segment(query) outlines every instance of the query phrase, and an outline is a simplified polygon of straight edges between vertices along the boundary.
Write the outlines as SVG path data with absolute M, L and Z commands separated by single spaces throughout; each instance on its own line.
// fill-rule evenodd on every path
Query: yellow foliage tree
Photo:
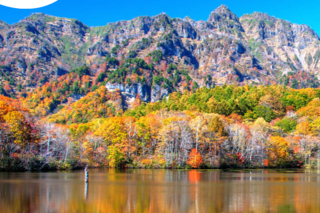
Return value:
M 297 125 L 296 132 L 296 134 L 308 135 L 311 134 L 311 129 L 308 121 L 305 121 Z
M 313 117 L 316 116 L 320 116 L 320 99 L 318 98 L 315 99 L 308 103 L 309 104 L 305 107 L 300 108 L 297 112 L 297 113 L 300 117 L 307 116 Z
M 103 137 L 106 142 L 113 145 L 116 144 L 120 144 L 125 145 L 127 142 L 128 134 L 125 128 L 124 121 L 122 117 L 113 117 L 111 118 L 107 118 L 95 132 L 94 135 Z
M 10 131 L 12 134 L 14 138 L 14 141 L 15 143 L 21 145 L 19 146 L 24 146 L 27 144 L 26 143 L 30 142 L 32 138 L 31 134 L 32 129 L 30 125 L 26 122 L 24 115 L 19 111 L 14 111 L 7 113 L 4 117 L 4 119 L 9 126 L 10 127 Z
M 282 162 L 287 159 L 287 158 L 289 154 L 288 152 L 289 142 L 286 141 L 283 137 L 277 136 L 271 136 L 269 141 L 268 144 L 268 152 L 270 160 L 274 161 L 275 162 Z

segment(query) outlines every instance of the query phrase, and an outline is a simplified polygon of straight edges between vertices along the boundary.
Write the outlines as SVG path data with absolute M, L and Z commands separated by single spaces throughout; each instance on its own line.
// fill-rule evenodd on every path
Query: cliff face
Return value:
M 260 60 L 265 67 L 268 68 L 267 64 L 271 64 L 271 69 L 278 70 L 284 72 L 299 70 L 312 71 L 318 73 L 320 68 L 318 64 L 319 56 L 319 37 L 311 28 L 305 25 L 301 25 L 293 24 L 287 21 L 277 19 L 266 14 L 258 13 L 254 13 L 254 14 L 241 17 L 241 22 L 246 32 L 247 39 L 251 44 L 255 42 L 259 44 L 255 49 L 260 48 L 258 52 L 260 55 Z M 253 55 L 256 53 L 253 49 Z
M 152 90 L 146 85 L 143 85 L 139 83 L 138 84 L 126 85 L 121 84 L 117 83 L 118 84 L 112 84 L 108 82 L 105 87 L 109 90 L 107 91 L 114 91 L 119 90 L 120 94 L 121 93 L 124 106 L 126 108 L 130 107 L 130 105 L 135 99 L 136 101 L 136 97 L 139 96 L 140 100 L 145 102 L 149 102 L 151 101 L 153 102 L 158 100 L 162 97 L 159 98 L 159 96 L 155 101 L 154 99 L 150 99 L 150 94 Z
M 176 64 L 180 69 L 187 70 L 194 81 L 201 86 L 206 86 L 212 84 L 205 77 L 217 85 L 228 83 L 250 84 L 251 83 L 263 84 L 280 83 L 282 77 L 290 72 L 298 72 L 305 71 L 306 73 L 320 75 L 320 67 L 318 63 L 320 56 L 320 44 L 318 35 L 308 26 L 295 24 L 260 13 L 245 15 L 239 18 L 225 6 L 221 6 L 211 13 L 207 21 L 195 21 L 188 18 L 181 19 L 168 17 L 165 13 L 152 17 L 139 17 L 132 20 L 112 23 L 102 27 L 89 27 L 77 20 L 55 17 L 42 14 L 35 14 L 11 26 L 0 21 L 0 61 L 2 73 L 11 73 L 17 83 L 29 87 L 34 87 L 40 85 L 43 78 L 48 80 L 85 64 L 90 65 L 103 62 L 106 56 L 110 55 L 122 60 L 128 57 L 146 58 L 151 53 L 158 49 L 162 54 L 161 61 L 153 62 L 159 65 L 164 62 Z M 141 95 L 147 100 L 156 100 L 171 91 L 163 91 L 155 86 L 139 90 L 149 95 Z

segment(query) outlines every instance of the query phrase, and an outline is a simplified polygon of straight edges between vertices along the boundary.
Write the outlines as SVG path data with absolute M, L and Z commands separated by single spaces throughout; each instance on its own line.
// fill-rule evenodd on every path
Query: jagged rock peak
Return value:
M 220 19 L 232 20 L 238 22 L 239 22 L 239 20 L 237 16 L 231 11 L 230 10 L 227 6 L 223 5 L 220 6 L 212 12 L 211 13 L 209 17 L 208 22 L 218 22 L 222 20 Z
M 44 19 L 52 17 L 50 18 L 54 19 L 57 17 L 52 16 L 42 13 L 32 13 L 30 16 L 25 19 L 26 20 L 31 20 L 36 21 L 34 20 L 39 20 L 43 21 Z
M 187 16 L 183 18 L 184 21 L 188 21 L 189 22 L 193 20 L 188 16 Z
M 10 25 L 0 20 L 0 30 L 2 30 L 6 29 L 10 27 Z
M 266 20 L 275 21 L 273 22 L 277 21 L 277 18 L 274 17 L 269 15 L 270 14 L 259 12 L 255 12 L 251 14 L 244 14 L 244 15 L 240 17 L 240 21 L 245 20 L 251 19 L 255 18 L 259 20 Z
M 231 12 L 229 8 L 225 5 L 222 5 L 220 6 L 216 9 L 212 12 L 219 13 L 226 13 Z
M 5 22 L 1 20 L 0 19 L 0 24 L 9 26 L 10 25 Z

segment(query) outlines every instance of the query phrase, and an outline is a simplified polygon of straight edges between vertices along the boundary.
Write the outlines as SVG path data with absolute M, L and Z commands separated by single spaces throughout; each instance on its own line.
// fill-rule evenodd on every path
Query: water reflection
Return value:
M 319 171 L 305 171 L 301 170 L 281 171 L 264 170 L 256 171 L 236 171 L 200 170 L 182 171 L 160 170 L 90 170 L 90 183 L 85 185 L 82 172 L 32 173 L 0 173 L 0 213 L 21 212 L 126 212 L 149 212 L 242 212 L 320 212 L 320 178 Z

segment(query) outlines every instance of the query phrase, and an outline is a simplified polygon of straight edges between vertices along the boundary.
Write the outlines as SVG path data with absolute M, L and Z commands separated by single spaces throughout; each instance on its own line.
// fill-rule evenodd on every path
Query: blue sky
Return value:
M 302 1 L 294 0 L 270 0 L 266 1 L 252 0 L 172 0 L 163 0 L 159 1 L 153 0 L 89 0 L 58 0 L 58 2 L 42 8 L 29 10 L 17 9 L 9 8 L 4 6 L 0 6 L 0 19 L 10 24 L 15 23 L 28 16 L 32 13 L 39 12 L 60 17 L 75 18 L 90 26 L 101 26 L 111 22 L 122 20 L 129 20 L 135 17 L 144 15 L 153 16 L 165 11 L 170 17 L 177 17 L 184 18 L 186 15 L 195 20 L 207 20 L 209 13 L 222 4 L 227 5 L 236 15 L 240 16 L 247 13 L 260 12 L 264 12 L 276 17 L 284 19 L 297 24 L 306 24 L 313 28 L 320 35 L 320 1 L 312 0 L 306 0 Z

